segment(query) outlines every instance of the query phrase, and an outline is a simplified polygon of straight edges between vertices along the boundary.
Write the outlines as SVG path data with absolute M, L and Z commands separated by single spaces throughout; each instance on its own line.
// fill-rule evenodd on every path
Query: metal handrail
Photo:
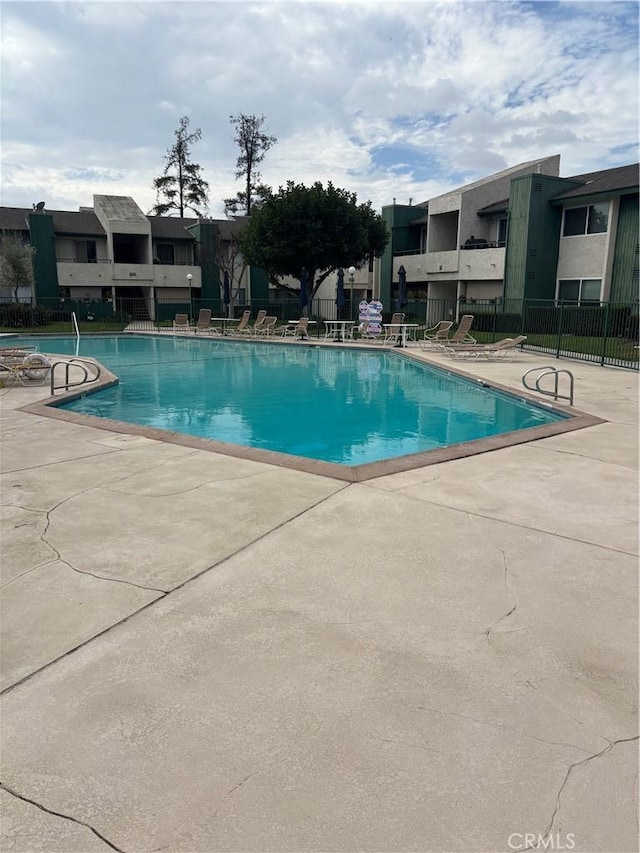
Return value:
M 522 383 L 525 388 L 531 391 L 536 391 L 543 395 L 552 397 L 556 400 L 560 399 L 568 401 L 570 406 L 573 406 L 574 392 L 574 377 L 571 371 L 564 369 L 558 369 L 552 366 L 546 366 L 528 369 L 522 377 Z M 558 390 L 558 382 L 560 374 L 566 374 L 569 378 L 569 395 L 560 394 Z M 547 376 L 554 376 L 554 390 L 544 389 L 540 387 L 540 381 Z M 526 380 L 529 374 L 537 371 L 541 371 L 536 378 L 535 388 L 528 384 Z
M 100 367 L 97 363 L 84 359 L 76 358 L 72 358 L 67 361 L 58 361 L 53 363 L 51 367 L 50 378 L 50 388 L 52 397 L 56 390 L 67 390 L 70 388 L 92 383 L 97 381 L 101 375 L 101 371 Z M 70 381 L 70 368 L 73 366 L 82 370 L 83 375 L 80 381 Z M 61 384 L 56 384 L 55 377 L 56 369 L 63 366 L 65 381 Z M 91 376 L 86 366 L 93 368 L 94 374 Z

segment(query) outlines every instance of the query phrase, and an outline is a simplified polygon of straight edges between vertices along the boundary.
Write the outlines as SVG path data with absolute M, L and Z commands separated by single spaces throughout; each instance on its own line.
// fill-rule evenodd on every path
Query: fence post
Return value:
M 520 334 L 521 336 L 525 334 L 525 324 L 526 304 L 526 300 L 527 299 L 523 298 L 521 304 L 521 325 Z
M 563 323 L 563 303 L 564 302 L 560 301 L 559 306 L 558 318 L 557 339 L 556 358 L 560 357 L 561 340 Z
M 607 349 L 609 328 L 610 304 L 608 300 L 605 304 L 605 308 L 604 329 L 602 349 L 600 360 L 600 365 L 604 366 L 605 362 Z

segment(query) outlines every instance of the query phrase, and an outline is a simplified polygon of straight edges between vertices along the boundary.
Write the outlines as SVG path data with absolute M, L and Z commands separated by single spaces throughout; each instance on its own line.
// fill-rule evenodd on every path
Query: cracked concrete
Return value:
M 573 363 L 579 407 L 610 422 L 525 445 L 350 485 L 325 477 L 18 412 L 43 391 L 21 387 L 2 398 L 2 677 L 2 849 L 14 851 L 190 851 L 507 851 L 512 832 L 574 839 L 574 851 L 637 851 L 637 375 Z M 525 355 L 521 362 L 469 365 L 479 375 L 516 388 L 525 368 L 540 363 Z

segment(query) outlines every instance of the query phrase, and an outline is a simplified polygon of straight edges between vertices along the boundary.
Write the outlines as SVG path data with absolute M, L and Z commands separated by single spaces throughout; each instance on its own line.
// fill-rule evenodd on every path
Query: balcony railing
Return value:
M 506 241 L 474 241 L 476 242 L 462 244 L 458 247 L 463 250 L 473 250 L 493 248 L 504 248 L 506 245 Z
M 56 260 L 57 263 L 62 263 L 103 264 L 108 264 L 112 262 L 108 259 L 83 259 L 68 257 L 57 257 Z

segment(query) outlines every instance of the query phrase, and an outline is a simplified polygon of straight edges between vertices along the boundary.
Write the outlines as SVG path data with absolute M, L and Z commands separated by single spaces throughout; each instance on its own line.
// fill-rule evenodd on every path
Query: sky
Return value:
M 560 153 L 562 177 L 638 162 L 638 2 L 512 2 L 508 0 L 473 0 L 469 2 L 208 2 L 39 2 L 2 0 L 0 5 L 2 53 L 0 85 L 1 205 L 24 208 L 43 200 L 49 210 L 72 210 L 92 205 L 92 194 L 130 195 L 146 213 L 157 200 L 151 183 L 164 169 L 164 159 L 182 115 L 203 132 L 191 153 L 209 184 L 209 216 L 224 216 L 223 200 L 244 187 L 235 178 L 237 152 L 230 115 L 265 115 L 264 129 L 279 140 L 261 164 L 262 180 L 276 190 L 290 180 L 308 185 L 318 180 L 355 192 L 359 202 L 371 201 L 376 210 L 389 203 L 415 204 L 521 162 Z

